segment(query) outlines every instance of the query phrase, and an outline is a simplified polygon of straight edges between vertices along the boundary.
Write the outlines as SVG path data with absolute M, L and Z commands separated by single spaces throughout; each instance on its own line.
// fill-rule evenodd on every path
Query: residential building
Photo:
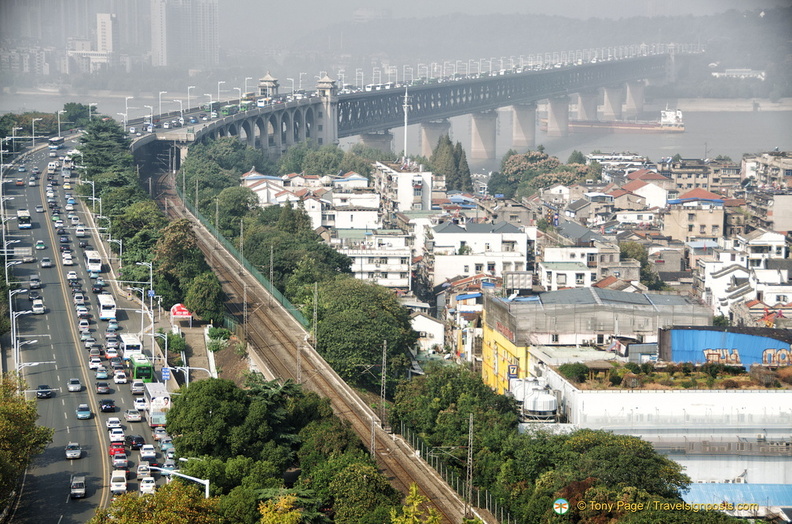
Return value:
M 441 175 L 435 175 L 418 164 L 410 163 L 404 165 L 376 162 L 372 180 L 375 191 L 381 195 L 384 215 L 387 220 L 396 212 L 414 210 L 431 210 L 433 191 L 437 190 L 445 191 L 445 177 Z
M 408 291 L 412 285 L 411 276 L 412 270 L 411 263 L 412 251 L 409 236 L 400 230 L 334 229 L 331 233 L 330 245 L 340 253 L 351 258 L 351 270 L 355 278 L 372 282 L 390 288 Z
M 743 161 L 744 176 L 753 176 L 755 180 L 755 184 L 762 190 L 777 190 L 792 189 L 792 153 L 775 151 L 752 157 L 746 157 Z
M 792 191 L 766 191 L 759 190 L 746 192 L 746 205 L 749 213 L 748 226 L 773 231 L 787 235 L 792 234 Z
M 667 210 L 663 218 L 663 233 L 677 240 L 688 242 L 694 240 L 709 240 L 716 241 L 722 237 L 725 223 L 724 216 L 723 199 L 718 195 L 702 189 L 695 189 L 681 195 L 678 199 L 669 201 Z
M 218 0 L 151 0 L 151 62 L 154 67 L 182 67 L 188 69 L 205 69 L 219 65 L 219 25 Z
M 767 261 L 771 259 L 786 259 L 789 255 L 789 248 L 784 235 L 771 231 L 761 229 L 757 229 L 747 234 L 739 234 L 735 236 L 734 247 L 735 250 L 745 253 L 747 257 L 747 267 L 752 268 L 767 269 Z

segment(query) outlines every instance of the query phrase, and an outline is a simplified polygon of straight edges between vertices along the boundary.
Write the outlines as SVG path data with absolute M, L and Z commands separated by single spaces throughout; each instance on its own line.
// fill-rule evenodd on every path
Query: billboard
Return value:
M 667 351 L 660 350 L 665 359 L 678 363 L 689 362 L 701 364 L 708 362 L 749 367 L 756 364 L 762 365 L 785 366 L 792 364 L 792 354 L 787 334 L 782 330 L 763 330 L 762 334 L 742 332 L 738 330 L 688 329 L 678 329 L 670 328 L 670 359 Z

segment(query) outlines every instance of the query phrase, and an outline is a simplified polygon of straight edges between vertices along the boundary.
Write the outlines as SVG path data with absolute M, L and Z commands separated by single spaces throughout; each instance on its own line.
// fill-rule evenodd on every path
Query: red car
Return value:
M 115 442 L 116 443 L 111 443 L 108 449 L 108 452 L 111 457 L 117 454 L 126 453 L 126 449 L 123 443 Z

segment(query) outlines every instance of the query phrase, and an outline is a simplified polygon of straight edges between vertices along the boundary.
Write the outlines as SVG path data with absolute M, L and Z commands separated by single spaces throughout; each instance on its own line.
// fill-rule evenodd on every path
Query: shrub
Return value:
M 653 373 L 654 369 L 654 364 L 650 362 L 646 362 L 642 364 L 641 364 L 640 368 L 642 373 L 649 375 Z
M 559 366 L 558 370 L 563 376 L 572 381 L 578 383 L 584 383 L 587 378 L 589 369 L 584 363 L 568 363 Z
M 619 386 L 622 382 L 622 377 L 615 371 L 617 370 L 612 370 L 610 373 L 609 378 L 610 384 L 613 386 Z
M 723 389 L 739 389 L 740 387 L 739 383 L 736 381 L 732 379 L 727 379 L 722 382 Z
M 628 362 L 623 366 L 631 372 L 635 374 L 637 374 L 641 373 L 641 368 L 639 364 L 631 362 Z
M 675 364 L 670 364 L 665 367 L 666 374 L 667 372 L 669 376 L 669 377 L 673 377 L 675 373 L 679 372 L 681 367 Z
M 628 373 L 623 377 L 622 384 L 623 387 L 632 389 L 641 386 L 640 376 L 630 373 Z
M 697 383 L 695 379 L 691 379 L 681 382 L 681 386 L 686 389 L 696 388 L 697 387 Z
M 701 371 L 706 374 L 711 378 L 715 378 L 724 371 L 725 366 L 723 364 L 717 363 L 708 362 L 701 366 Z
M 746 370 L 744 366 L 734 365 L 725 365 L 723 369 L 723 374 L 736 375 L 742 375 L 746 373 Z M 790 372 L 792 373 L 792 368 L 790 368 Z
M 760 366 L 752 366 L 750 371 L 750 375 L 752 379 L 756 381 L 760 386 L 765 387 L 772 387 L 773 383 L 777 381 L 775 374 L 771 371 Z
M 210 339 L 210 340 L 207 346 L 207 349 L 212 352 L 216 352 L 221 350 L 225 348 L 227 344 L 225 340 L 217 339 Z
M 681 364 L 681 369 L 682 373 L 686 376 L 688 376 L 694 371 L 695 367 L 692 363 L 688 362 L 686 362 Z
M 210 339 L 216 339 L 227 340 L 231 337 L 231 333 L 228 329 L 224 328 L 210 327 L 208 331 L 208 335 Z

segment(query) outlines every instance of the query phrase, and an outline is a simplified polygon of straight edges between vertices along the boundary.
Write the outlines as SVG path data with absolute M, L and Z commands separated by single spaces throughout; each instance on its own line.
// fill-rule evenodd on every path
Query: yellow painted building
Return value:
M 529 374 L 529 347 L 518 347 L 513 340 L 515 338 L 514 331 L 508 327 L 497 322 L 490 326 L 486 321 L 486 309 L 483 314 L 485 318 L 482 324 L 482 378 L 484 383 L 500 394 L 509 390 L 509 378 L 527 378 Z

